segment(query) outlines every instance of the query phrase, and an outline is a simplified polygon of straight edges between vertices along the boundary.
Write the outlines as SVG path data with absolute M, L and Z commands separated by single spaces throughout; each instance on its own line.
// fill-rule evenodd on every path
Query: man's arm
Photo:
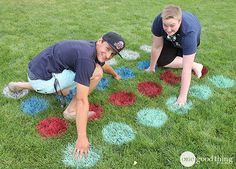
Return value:
M 102 67 L 103 71 L 108 74 L 112 75 L 115 79 L 120 80 L 121 80 L 121 76 L 117 74 L 111 66 L 107 64 L 104 64 Z
M 177 100 L 177 104 L 180 105 L 184 105 L 186 103 L 187 99 L 187 97 L 190 85 L 192 72 L 193 62 L 194 64 L 195 55 L 196 53 L 189 55 L 183 55 L 183 66 L 181 78 L 181 87 L 178 99 Z
M 158 59 L 160 55 L 161 51 L 163 47 L 163 37 L 158 37 L 154 35 L 153 36 L 153 40 L 152 44 L 151 57 L 149 71 L 151 72 L 155 72 L 155 67 Z
M 77 158 L 79 154 L 81 159 L 84 153 L 87 157 L 89 146 L 89 142 L 87 136 L 87 124 L 89 107 L 88 96 L 89 91 L 89 87 L 77 83 L 77 92 L 75 98 L 76 96 L 76 119 L 77 135 L 77 139 L 75 147 L 74 152 L 76 158 Z

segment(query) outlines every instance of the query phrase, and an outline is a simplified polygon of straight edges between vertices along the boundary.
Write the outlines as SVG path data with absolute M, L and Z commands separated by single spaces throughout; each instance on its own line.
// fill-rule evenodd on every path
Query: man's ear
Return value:
M 99 44 L 103 43 L 103 39 L 101 38 L 99 39 L 98 39 L 97 43 Z

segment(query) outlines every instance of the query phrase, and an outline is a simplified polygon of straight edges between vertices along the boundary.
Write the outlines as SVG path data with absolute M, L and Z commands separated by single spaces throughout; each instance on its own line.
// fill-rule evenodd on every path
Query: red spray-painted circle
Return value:
M 150 97 L 154 97 L 160 95 L 162 91 L 162 86 L 154 82 L 148 81 L 144 81 L 146 82 L 140 82 L 138 85 L 138 91 L 146 96 Z
M 89 107 L 89 111 L 93 111 L 95 113 L 87 119 L 90 121 L 94 121 L 100 119 L 102 116 L 103 108 L 98 104 L 94 103 L 90 103 Z
M 181 80 L 181 76 L 178 76 L 174 74 L 174 73 L 169 70 L 166 71 L 160 74 L 160 79 L 164 81 L 169 84 L 174 85 L 180 82 Z
M 126 106 L 133 105 L 136 101 L 136 96 L 131 92 L 119 91 L 121 92 L 116 92 L 109 96 L 108 100 L 111 104 L 119 106 Z
M 37 130 L 39 134 L 43 137 L 57 137 L 63 134 L 67 131 L 68 125 L 67 121 L 65 119 L 57 117 L 48 117 L 40 122 L 36 127 Z

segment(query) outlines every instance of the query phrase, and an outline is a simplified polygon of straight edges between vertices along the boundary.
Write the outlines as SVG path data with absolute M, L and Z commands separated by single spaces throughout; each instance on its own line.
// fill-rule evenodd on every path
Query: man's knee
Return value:
M 98 80 L 102 78 L 103 76 L 103 70 L 101 66 L 97 64 L 96 63 L 96 67 L 93 73 L 93 77 L 92 75 L 91 80 Z

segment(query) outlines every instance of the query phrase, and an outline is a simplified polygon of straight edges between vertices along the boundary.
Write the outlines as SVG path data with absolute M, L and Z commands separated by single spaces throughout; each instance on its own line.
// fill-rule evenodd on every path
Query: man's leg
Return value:
M 102 78 L 103 76 L 103 70 L 101 66 L 97 64 L 96 63 L 96 67 L 91 78 L 90 79 L 89 93 L 91 93 L 95 88 Z
M 66 88 L 62 90 L 61 89 L 63 96 L 67 96 L 69 93 L 70 92 L 70 88 Z M 56 93 L 59 95 L 61 95 L 61 92 Z
M 34 90 L 32 86 L 29 82 L 11 82 L 8 84 L 8 89 L 9 87 L 10 91 L 15 92 L 25 89 Z M 66 96 L 69 94 L 70 88 L 66 88 L 62 90 L 63 95 Z M 60 94 L 62 93 L 58 92 L 59 95 L 62 95 Z
M 100 65 L 96 64 L 96 67 L 91 78 L 90 79 L 89 93 L 91 93 L 97 85 L 102 78 L 103 74 L 103 71 Z M 69 120 L 74 120 L 76 115 L 76 102 L 75 95 L 63 113 L 64 117 Z M 89 117 L 93 115 L 95 113 L 93 112 L 88 112 L 88 115 Z
M 8 84 L 8 88 L 13 92 L 16 92 L 24 89 L 35 90 L 31 87 L 33 86 L 28 82 L 11 82 Z

